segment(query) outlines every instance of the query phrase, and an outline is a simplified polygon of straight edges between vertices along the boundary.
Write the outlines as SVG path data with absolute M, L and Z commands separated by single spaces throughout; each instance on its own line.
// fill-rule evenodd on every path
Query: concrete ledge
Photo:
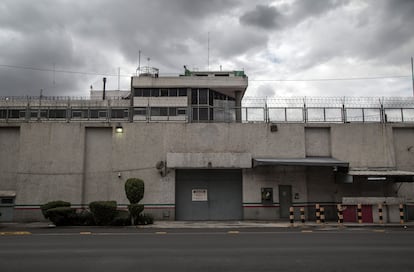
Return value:
M 252 168 L 252 157 L 250 153 L 167 153 L 167 167 L 172 168 Z

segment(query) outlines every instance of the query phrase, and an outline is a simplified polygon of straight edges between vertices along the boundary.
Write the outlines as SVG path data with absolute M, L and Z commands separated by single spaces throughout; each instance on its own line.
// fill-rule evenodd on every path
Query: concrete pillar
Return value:
M 235 108 L 236 118 L 236 122 L 241 122 L 242 120 L 242 111 L 241 107 L 242 93 L 241 91 L 235 91 L 235 104 L 236 110 Z
M 130 86 L 130 99 L 129 116 L 129 121 L 132 122 L 133 122 L 134 114 L 134 94 L 133 81 L 133 77 L 131 77 Z
M 192 90 L 191 88 L 187 88 L 187 98 L 188 104 L 187 113 L 188 123 L 193 122 L 192 117 Z

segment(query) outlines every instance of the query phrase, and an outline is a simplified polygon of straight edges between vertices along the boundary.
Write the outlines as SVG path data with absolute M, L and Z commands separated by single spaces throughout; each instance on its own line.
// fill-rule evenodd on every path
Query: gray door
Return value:
M 14 197 L 0 197 L 0 212 L 1 214 L 0 218 L 0 222 L 9 222 L 13 221 L 14 205 Z
M 279 193 L 280 213 L 280 218 L 289 218 L 289 209 L 292 205 L 292 186 L 288 185 L 279 185 Z
M 238 220 L 242 219 L 242 177 L 241 170 L 176 170 L 176 220 Z

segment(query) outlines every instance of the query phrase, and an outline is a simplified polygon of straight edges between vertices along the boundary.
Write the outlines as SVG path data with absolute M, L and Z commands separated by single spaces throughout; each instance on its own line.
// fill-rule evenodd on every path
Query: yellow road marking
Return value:
M 228 231 L 228 234 L 238 234 L 241 232 L 237 231 Z
M 382 233 L 386 231 L 383 229 L 379 229 L 377 230 L 373 230 L 373 232 L 377 232 Z
M 167 232 L 163 232 L 159 231 L 161 232 L 155 232 L 155 234 L 161 234 L 159 235 L 163 234 L 167 234 Z
M 89 232 L 80 232 L 80 235 L 90 235 L 93 233 Z
M 0 235 L 30 235 L 31 233 L 32 232 L 23 231 L 19 231 L 17 232 L 0 232 Z
M 311 233 L 314 231 L 310 230 L 303 230 L 300 232 L 305 233 Z

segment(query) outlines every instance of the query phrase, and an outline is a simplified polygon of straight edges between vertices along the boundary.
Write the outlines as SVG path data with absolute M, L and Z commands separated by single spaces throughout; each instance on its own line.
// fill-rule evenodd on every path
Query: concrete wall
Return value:
M 308 202 L 306 184 L 304 181 L 306 178 L 305 167 L 260 167 L 253 169 L 245 169 L 243 172 L 243 191 L 244 213 L 244 219 L 256 220 L 261 219 L 280 219 L 279 185 L 292 185 L 292 199 L 293 205 L 298 205 Z M 261 188 L 273 188 L 273 204 L 262 204 L 261 195 Z M 293 198 L 296 193 L 299 197 L 297 199 Z
M 328 127 L 318 128 L 320 127 L 306 127 L 305 130 L 305 136 L 306 156 L 313 157 L 331 157 L 331 141 L 330 128 Z
M 175 171 L 169 168 L 163 176 L 155 167 L 158 161 L 166 161 L 167 153 L 249 153 L 254 158 L 304 158 L 307 152 L 305 130 L 312 126 L 308 124 L 278 124 L 278 132 L 270 132 L 270 124 L 208 123 L 122 123 L 124 133 L 116 133 L 114 128 L 119 123 L 75 123 L 42 122 L 30 123 L 14 123 L 14 128 L 9 128 L 10 124 L 0 124 L 0 190 L 17 190 L 15 218 L 26 220 L 40 218 L 39 210 L 31 210 L 48 201 L 60 199 L 69 201 L 77 205 L 86 204 L 94 200 L 115 200 L 121 205 L 128 204 L 124 191 L 124 182 L 131 177 L 143 178 L 146 185 L 143 202 L 146 206 L 146 212 L 151 212 L 159 218 L 174 219 L 175 187 Z M 278 185 L 291 185 L 293 197 L 297 192 L 299 198 L 292 201 L 295 206 L 312 205 L 316 202 L 337 203 L 344 196 L 391 196 L 402 195 L 414 198 L 412 184 L 400 186 L 398 194 L 392 184 L 369 183 L 356 181 L 351 184 L 336 184 L 331 168 L 279 167 L 260 167 L 243 170 L 243 198 L 245 219 L 278 219 Z M 368 124 L 340 124 L 324 125 L 330 132 L 330 143 L 326 140 L 319 142 L 320 148 L 324 148 L 323 143 L 330 144 L 332 157 L 350 162 L 352 167 L 400 167 L 410 171 L 414 170 L 411 148 L 414 128 L 408 125 Z M 270 208 L 261 204 L 261 187 L 273 189 L 273 203 Z M 314 139 L 320 130 L 326 139 L 326 129 L 315 129 Z M 318 150 L 314 148 L 312 154 Z
M 354 124 L 335 124 L 331 126 L 332 156 L 340 160 L 349 161 L 351 167 L 395 167 L 395 160 L 392 136 L 392 125 L 382 124 L 352 123 Z
M 12 191 L 17 191 L 17 173 L 19 162 L 19 151 L 20 147 L 19 143 L 20 135 L 20 129 L 17 127 L 0 127 L 0 177 L 1 184 L 0 185 L 0 190 L 5 191 L 9 190 Z
M 414 127 L 394 127 L 393 130 L 393 139 L 395 154 L 396 166 L 402 170 L 413 171 L 414 167 Z M 413 220 L 414 218 L 414 183 L 404 183 L 400 184 L 395 184 L 395 191 L 399 191 L 397 193 L 405 198 L 407 218 Z

